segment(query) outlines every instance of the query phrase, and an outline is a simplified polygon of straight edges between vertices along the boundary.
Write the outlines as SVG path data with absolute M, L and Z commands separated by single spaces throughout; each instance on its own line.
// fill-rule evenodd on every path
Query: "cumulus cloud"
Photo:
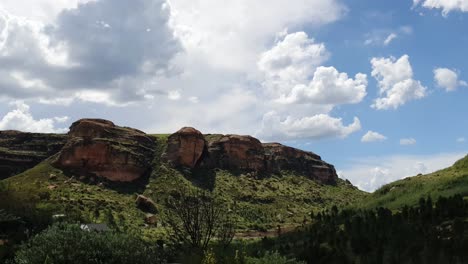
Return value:
M 362 142 L 370 142 L 383 141 L 387 139 L 387 137 L 377 132 L 376 132 L 369 130 L 361 139 Z
M 29 105 L 28 105 L 23 102 L 15 102 L 15 109 L 7 113 L 1 118 L 0 123 L 0 130 L 17 130 L 25 132 L 55 133 L 62 133 L 68 130 L 65 128 L 57 128 L 56 125 L 58 123 L 64 123 L 69 119 L 66 116 L 49 118 L 40 119 L 36 119 L 32 116 Z
M 462 137 L 458 137 L 460 138 L 456 138 L 458 139 L 456 140 L 458 143 L 462 143 L 466 142 L 466 138 Z
M 372 107 L 379 110 L 396 109 L 409 101 L 419 99 L 425 97 L 427 88 L 422 85 L 419 81 L 413 79 L 413 72 L 410 64 L 408 55 L 404 55 L 397 60 L 395 57 L 383 58 L 372 58 L 371 62 L 372 68 L 372 76 L 378 81 L 380 97 L 376 99 Z
M 442 9 L 442 12 L 443 16 L 447 16 L 450 12 L 455 11 L 468 12 L 468 1 L 464 0 L 413 0 L 413 6 L 417 6 L 420 5 L 425 8 L 432 9 Z
M 447 153 L 431 155 L 401 155 L 374 157 L 366 157 L 350 160 L 348 167 L 340 168 L 340 177 L 347 179 L 362 190 L 371 192 L 377 189 L 383 185 L 410 176 L 414 176 L 420 173 L 426 174 L 452 165 L 457 160 L 464 157 L 467 153 Z
M 265 49 L 277 33 L 282 31 L 286 28 L 293 28 L 299 25 L 308 25 L 315 27 L 336 21 L 346 13 L 346 7 L 336 0 L 325 1 L 319 0 L 304 1 L 300 0 L 270 0 L 267 5 L 261 1 L 240 0 L 232 1 L 204 0 L 168 0 L 172 11 L 171 24 L 186 50 L 192 54 L 197 56 L 213 67 L 238 71 L 252 71 L 259 53 Z
M 47 102 L 44 98 L 77 98 L 76 93 L 85 90 L 91 89 L 108 94 L 109 100 L 127 102 L 142 100 L 155 89 L 151 81 L 156 76 L 166 74 L 171 71 L 171 61 L 181 48 L 168 25 L 170 12 L 164 0 L 139 0 L 130 2 L 122 0 L 100 0 L 80 4 L 75 8 L 63 10 L 52 24 L 46 24 L 36 21 L 28 20 L 5 13 L 0 16 L 0 85 L 3 97 L 18 98 L 42 98 L 42 102 Z
M 404 139 L 400 139 L 400 145 L 414 145 L 418 142 L 413 138 L 402 138 Z
M 335 118 L 328 115 L 322 114 L 295 119 L 289 116 L 282 120 L 280 116 L 275 112 L 269 112 L 263 117 L 261 130 L 256 134 L 263 139 L 279 139 L 283 140 L 294 139 L 317 139 L 331 137 L 338 137 L 345 138 L 350 134 L 360 130 L 361 128 L 360 120 L 355 116 L 353 123 L 345 126 L 341 118 Z
M 355 79 L 349 78 L 347 74 L 338 72 L 334 67 L 327 67 L 319 66 L 327 60 L 329 56 L 328 51 L 323 43 L 317 43 L 304 32 L 289 33 L 273 47 L 269 50 L 263 53 L 258 63 L 259 68 L 265 75 L 265 79 L 264 86 L 277 102 L 288 104 L 299 103 L 336 105 L 350 103 L 358 103 L 366 96 L 367 76 L 361 73 L 356 74 Z
M 290 93 L 286 95 L 282 95 L 277 100 L 278 102 L 287 104 L 296 103 L 328 104 L 332 105 L 359 103 L 366 96 L 367 78 L 365 74 L 357 73 L 354 79 L 348 77 L 347 73 L 340 73 L 333 67 L 324 67 L 322 66 L 317 68 L 311 81 L 307 85 L 301 84 L 294 86 Z
M 452 70 L 447 68 L 436 68 L 434 71 L 434 79 L 438 87 L 445 89 L 447 91 L 454 91 L 460 86 L 468 86 L 467 82 L 462 80 L 459 80 L 458 72 L 456 70 Z

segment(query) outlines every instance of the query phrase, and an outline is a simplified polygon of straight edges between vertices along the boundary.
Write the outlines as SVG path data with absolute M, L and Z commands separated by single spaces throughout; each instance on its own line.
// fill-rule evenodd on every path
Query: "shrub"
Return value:
M 272 253 L 268 252 L 261 258 L 253 258 L 249 257 L 246 259 L 246 263 L 249 264 L 305 264 L 305 262 L 297 261 L 294 259 L 289 259 L 281 255 L 277 252 Z
M 130 236 L 125 234 L 113 232 L 93 232 L 83 231 L 78 225 L 62 224 L 56 224 L 37 235 L 21 246 L 17 252 L 13 263 L 20 264 L 42 264 L 46 263 L 63 264 L 83 264 L 130 263 L 134 264 L 159 263 L 164 263 L 161 253 L 157 248 L 138 238 Z

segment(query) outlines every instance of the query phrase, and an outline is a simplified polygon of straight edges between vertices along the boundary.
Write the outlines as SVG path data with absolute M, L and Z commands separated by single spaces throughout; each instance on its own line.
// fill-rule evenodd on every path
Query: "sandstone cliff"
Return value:
M 52 155 L 57 154 L 53 163 L 57 167 L 70 172 L 78 176 L 92 176 L 118 182 L 130 182 L 139 179 L 152 169 L 151 165 L 155 154 L 155 143 L 153 139 L 142 131 L 130 128 L 117 126 L 110 121 L 99 119 L 82 119 L 72 124 L 68 135 L 39 134 L 25 133 L 14 131 L 6 131 L 0 132 L 0 178 L 6 178 L 30 168 Z M 278 143 L 269 143 L 263 144 L 257 139 L 251 136 L 210 134 L 205 135 L 193 128 L 185 127 L 168 137 L 166 149 L 162 159 L 174 167 L 183 167 L 191 169 L 223 169 L 268 174 L 289 171 L 302 175 L 326 184 L 334 184 L 337 180 L 337 175 L 333 166 L 325 162 L 316 154 L 285 146 Z
M 36 165 L 47 158 L 59 152 L 65 143 L 67 138 L 65 135 L 47 134 L 27 133 L 16 131 L 0 131 L 0 180 L 20 173 Z
M 68 141 L 61 151 L 54 165 L 60 168 L 68 170 L 80 174 L 93 175 L 104 178 L 111 181 L 124 182 L 130 182 L 138 179 L 150 170 L 154 152 L 154 143 L 151 138 L 139 130 L 117 126 L 109 121 L 98 119 L 82 119 L 72 124 L 70 128 L 69 137 Z
M 213 169 L 218 168 L 230 170 L 242 170 L 263 173 L 279 173 L 282 171 L 291 171 L 326 184 L 334 184 L 338 179 L 334 166 L 324 162 L 317 154 L 285 146 L 278 143 L 269 143 L 263 144 L 257 139 L 251 136 L 231 135 L 209 135 L 203 136 L 198 130 L 191 128 L 183 128 L 169 137 L 168 144 L 165 155 L 167 161 L 174 166 L 178 167 L 201 168 Z

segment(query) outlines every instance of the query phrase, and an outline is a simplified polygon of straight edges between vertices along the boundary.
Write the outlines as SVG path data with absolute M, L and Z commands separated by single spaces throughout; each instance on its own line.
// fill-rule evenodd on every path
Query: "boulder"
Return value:
M 152 199 L 147 197 L 143 195 L 137 195 L 137 197 L 135 201 L 137 207 L 147 212 L 156 212 L 157 208 L 156 204 Z
M 130 128 L 116 126 L 112 122 L 100 119 L 82 119 L 72 124 L 69 134 L 69 140 L 60 152 L 54 164 L 55 166 L 78 174 L 94 176 L 117 182 L 130 182 L 138 179 L 150 170 L 151 164 L 154 154 L 154 141 L 144 133 L 138 130 Z
M 175 133 L 169 136 L 167 144 L 167 148 L 165 154 L 165 159 L 170 163 L 176 166 L 181 166 L 185 167 L 194 168 L 199 162 L 201 158 L 206 146 L 206 142 L 201 132 L 193 128 L 189 127 L 184 127 Z
M 209 168 L 216 168 L 240 170 L 262 171 L 265 169 L 264 156 L 264 151 L 261 142 L 257 139 L 251 136 L 231 135 L 224 135 L 217 137 L 211 137 L 211 139 L 208 143 L 207 156 L 203 161 L 203 166 Z

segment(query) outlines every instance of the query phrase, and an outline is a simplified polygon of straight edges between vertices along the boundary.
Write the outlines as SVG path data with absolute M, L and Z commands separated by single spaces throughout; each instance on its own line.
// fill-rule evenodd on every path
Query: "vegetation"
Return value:
M 356 204 L 356 207 L 365 208 L 387 207 L 391 209 L 397 209 L 407 205 L 417 205 L 420 197 L 430 197 L 434 199 L 451 196 L 458 194 L 464 196 L 468 196 L 468 156 L 456 162 L 456 163 L 451 167 L 425 175 L 419 175 L 414 177 L 410 177 L 385 185 L 373 193 L 363 202 Z
M 168 198 L 164 217 L 164 221 L 168 227 L 172 238 L 175 244 L 181 243 L 186 248 L 204 251 L 208 248 L 209 243 L 216 237 L 221 244 L 226 247 L 231 243 L 235 233 L 235 224 L 230 213 L 232 212 L 225 203 L 223 203 L 220 199 L 209 192 L 199 190 L 195 191 L 187 190 L 182 190 L 176 195 Z
M 357 210 L 347 209 L 340 211 L 335 207 L 330 210 L 320 213 L 314 217 L 314 223 L 302 230 L 283 235 L 276 239 L 264 239 L 252 248 L 259 250 L 276 250 L 285 255 L 294 256 L 309 263 L 468 263 L 468 201 L 464 201 L 460 194 L 449 198 L 440 198 L 433 204 L 432 199 L 421 198 L 417 207 L 404 207 L 401 211 L 394 213 L 386 208 L 379 208 L 372 210 Z
M 130 263 L 139 264 L 164 263 L 165 261 L 160 249 L 155 246 L 143 241 L 139 238 L 127 234 L 112 232 L 104 232 L 100 233 L 93 231 L 84 231 L 77 225 L 58 224 L 51 227 L 31 239 L 20 247 L 14 259 L 11 263 L 20 264 L 42 264 L 46 263 L 61 264 L 83 264 Z

